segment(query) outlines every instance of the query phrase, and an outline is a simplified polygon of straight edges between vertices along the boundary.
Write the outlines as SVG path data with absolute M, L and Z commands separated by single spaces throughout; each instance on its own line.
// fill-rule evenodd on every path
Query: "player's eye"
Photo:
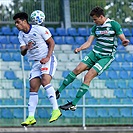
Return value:
M 19 21 L 15 21 L 15 24 L 19 24 Z

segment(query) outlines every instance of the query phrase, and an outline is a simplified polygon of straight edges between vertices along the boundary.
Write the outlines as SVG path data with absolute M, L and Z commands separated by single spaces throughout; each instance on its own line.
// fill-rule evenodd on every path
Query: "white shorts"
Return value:
M 40 77 L 41 79 L 41 75 L 44 74 L 48 74 L 52 76 L 53 77 L 55 73 L 57 65 L 57 60 L 55 56 L 53 54 L 50 58 L 50 60 L 45 64 L 41 64 L 40 61 L 35 61 L 30 72 L 30 75 L 29 80 L 30 80 L 36 77 Z

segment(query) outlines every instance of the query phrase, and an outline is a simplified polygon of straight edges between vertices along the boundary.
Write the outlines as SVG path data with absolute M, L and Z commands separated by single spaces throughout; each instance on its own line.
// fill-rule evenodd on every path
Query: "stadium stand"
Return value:
M 8 26 L 3 26 L 2 28 L 1 26 L 1 31 L 3 35 L 13 35 L 13 32 L 12 32 L 10 27 Z
M 15 103 L 14 99 L 10 98 L 11 99 L 4 99 L 3 101 L 3 105 L 14 105 Z
M 83 112 L 82 108 L 77 109 L 79 110 L 75 110 L 74 115 L 76 118 L 81 118 L 83 116 Z
M 78 36 L 79 34 L 76 28 L 70 27 L 72 28 L 68 28 L 67 31 L 68 35 L 74 37 L 74 36 Z
M 130 37 L 130 43 L 133 44 L 133 37 Z M 133 31 L 133 30 L 132 30 Z M 133 33 L 133 32 L 132 32 Z M 133 34 L 132 34 L 133 35 Z
M 118 75 L 117 71 L 112 70 L 108 72 L 108 77 L 107 75 L 108 78 L 113 80 L 114 79 L 119 79 L 119 75 Z
M 13 114 L 14 118 L 18 118 L 21 119 L 25 116 L 23 116 L 23 112 L 24 112 L 22 108 L 16 108 L 14 109 L 13 110 Z
M 99 77 L 99 79 L 105 79 L 103 80 L 107 79 L 107 75 L 106 72 L 103 72 Z
M 89 118 L 94 118 L 98 117 L 95 109 L 91 108 L 87 108 L 86 111 L 86 117 Z
M 122 104 L 130 104 L 128 105 L 132 104 L 133 101 L 128 97 L 123 99 L 122 100 Z M 127 90 L 127 92 L 128 92 L 128 91 Z
M 98 104 L 98 99 L 91 97 L 93 98 L 88 99 L 87 104 L 94 105 Z
M 6 79 L 12 80 L 16 80 L 17 78 L 13 70 L 8 70 L 7 72 L 6 70 L 4 75 Z
M 130 37 L 132 36 L 132 34 L 129 28 L 124 28 L 122 29 L 125 36 Z
M 24 98 L 23 100 L 20 96 L 20 98 L 17 98 L 15 102 L 15 105 L 24 105 Z
M 132 62 L 133 60 L 133 55 L 128 53 L 124 54 L 124 60 L 128 62 Z
M 45 93 L 40 89 L 38 92 L 39 98 L 43 99 L 43 98 L 47 97 L 43 94 Z
M 109 104 L 109 99 L 107 98 L 103 98 L 99 99 L 99 104 L 106 105 L 104 104 Z
M 85 42 L 85 38 L 81 36 L 76 36 L 75 39 L 75 43 L 81 45 Z
M 10 52 L 3 52 L 1 56 L 2 60 L 5 61 L 13 61 L 12 57 L 11 56 Z
M 16 52 L 14 53 L 13 51 L 12 57 L 14 61 L 22 62 L 21 61 L 21 57 L 20 52 Z
M 6 36 L 0 36 L 0 43 L 3 44 L 9 44 L 10 43 L 8 37 Z
M 12 27 L 12 29 L 13 35 L 14 35 L 18 36 L 19 30 L 18 31 L 17 27 Z
M 70 53 L 70 52 L 72 48 L 72 46 L 67 44 L 62 45 L 60 46 L 60 50 L 65 53 Z
M 120 112 L 121 117 L 129 117 L 127 118 L 132 117 L 131 110 L 130 108 L 122 108 L 121 107 Z
M 42 108 L 40 108 L 37 110 L 37 114 L 39 118 L 49 118 L 49 114 L 46 109 Z
M 127 71 L 131 71 L 132 69 L 131 63 L 129 62 L 125 62 L 127 61 L 121 63 L 121 69 Z
M 121 104 L 121 99 L 117 97 L 116 98 L 112 98 L 110 99 L 110 103 L 111 105 L 116 104 Z
M 9 36 L 9 39 L 10 43 L 15 44 L 19 44 L 19 41 L 17 36 Z
M 126 96 L 131 99 L 133 98 L 133 90 L 131 89 L 127 89 L 126 92 Z
M 72 84 L 72 89 L 73 87 L 76 91 L 77 87 L 78 89 L 80 85 L 81 86 L 82 83 L 80 78 L 80 81 L 79 79 L 75 79 Z
M 17 89 L 21 89 L 19 90 L 23 89 L 23 84 L 22 80 L 18 79 L 19 80 L 14 80 L 13 83 L 14 88 Z
M 115 56 L 115 61 L 119 62 L 123 62 L 124 61 L 123 54 L 121 53 L 116 53 Z
M 65 44 L 64 38 L 61 36 L 55 36 L 53 37 L 56 44 L 61 44 L 59 45 Z
M 7 108 L 3 108 L 2 110 L 1 108 L 1 116 L 2 118 L 6 118 L 10 119 L 13 118 L 13 114 L 11 110 Z
M 88 105 L 124 105 L 129 104 L 127 105 L 132 105 L 133 101 L 132 102 L 133 94 L 133 76 L 132 61 L 133 57 L 131 53 L 127 52 L 126 50 L 119 46 L 118 51 L 115 56 L 116 56 L 116 60 L 111 64 L 110 68 L 99 76 L 91 83 L 89 92 L 86 93 L 85 98 L 85 104 Z M 1 94 L 0 97 L 5 98 L 0 101 L 1 105 L 23 105 L 24 103 L 23 99 L 24 95 L 24 91 L 21 58 L 19 48 L 19 43 L 16 35 L 18 31 L 14 28 L 12 28 L 13 34 L 7 35 L 9 36 L 4 35 L 0 36 L 0 51 L 2 51 L 0 55 L 1 57 L 2 71 L 1 75 L 2 82 L 1 80 L 0 90 Z M 55 54 L 57 58 L 58 62 L 58 66 L 56 72 L 52 81 L 53 86 L 57 89 L 60 85 L 60 83 L 64 77 L 66 77 L 68 73 L 76 67 L 80 60 L 80 54 L 74 54 L 73 49 L 79 46 L 87 40 L 86 34 L 89 34 L 88 29 L 87 33 L 82 33 L 85 29 L 68 28 L 67 32 L 60 28 L 57 29 L 49 28 L 52 34 L 56 44 L 55 49 Z M 90 108 L 86 107 L 85 112 L 85 116 L 88 118 L 107 118 L 111 117 L 112 118 L 128 118 L 132 116 L 133 111 L 129 108 L 112 107 L 102 108 Z M 70 100 L 74 98 L 78 88 L 81 84 L 82 78 L 81 74 L 73 83 L 66 87 L 66 89 L 62 91 L 61 95 L 61 99 L 59 100 L 59 104 L 64 104 L 68 100 Z M 1 113 L 0 117 L 12 119 L 12 118 L 23 119 L 23 109 L 18 108 L 11 109 L 7 108 L 5 109 L 1 109 Z M 24 57 L 24 66 L 26 78 L 26 103 L 29 97 L 29 85 L 28 78 L 31 67 L 32 62 L 28 62 L 26 57 Z M 78 119 L 82 118 L 82 108 L 78 107 L 76 111 L 68 113 L 64 110 L 63 113 L 62 118 L 69 119 L 73 119 L 77 118 Z M 50 105 L 50 104 L 45 94 L 45 90 L 41 89 L 38 93 L 39 97 L 39 105 L 42 106 L 46 105 Z M 50 114 L 47 109 L 41 108 L 40 107 L 37 109 L 36 116 L 40 119 L 49 118 Z M 84 101 L 80 100 L 78 106 L 82 105 Z M 89 50 L 83 52 L 84 56 Z M 8 93 L 4 89 L 8 89 Z M 10 80 L 7 85 L 7 80 Z M 22 112 L 20 116 L 19 112 Z M 129 112 L 127 115 L 127 111 Z M 14 101 L 11 100 L 14 99 Z
M 118 117 L 116 118 L 121 117 L 119 111 L 119 109 L 117 108 L 109 108 L 108 112 L 109 110 L 109 116 L 112 117 Z
M 126 96 L 124 92 L 124 90 L 120 89 L 116 89 L 115 91 L 114 89 L 114 94 L 116 97 L 122 99 L 120 98 L 125 98 Z
M 69 70 L 67 71 L 63 71 L 62 74 L 63 79 L 64 78 L 68 75 L 70 71 Z
M 24 97 L 24 89 L 20 89 L 20 95 L 23 99 Z M 30 98 L 29 97 L 29 90 L 26 89 L 26 99 Z
M 88 37 L 89 35 L 87 28 L 78 28 L 78 32 L 79 36 L 81 36 Z
M 66 44 L 74 45 L 75 43 L 74 37 L 72 36 L 67 36 L 63 39 L 65 39 Z
M 65 111 L 62 112 L 64 118 L 68 119 L 69 118 L 74 118 L 74 112 L 70 111 L 72 112 L 69 112 L 69 114 Z
M 57 34 L 54 28 L 52 27 L 48 27 L 49 30 L 53 36 L 56 36 Z
M 105 117 L 103 118 L 109 117 L 108 111 L 106 109 L 102 108 L 98 108 L 97 111 L 98 118 L 99 117 Z
M 67 34 L 67 32 L 65 28 L 58 28 L 60 27 L 56 28 L 56 32 L 58 36 L 66 36 Z

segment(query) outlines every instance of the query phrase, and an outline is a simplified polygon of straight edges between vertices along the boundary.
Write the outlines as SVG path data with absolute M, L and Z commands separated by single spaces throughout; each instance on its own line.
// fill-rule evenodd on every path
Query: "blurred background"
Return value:
M 85 50 L 78 54 L 73 53 L 74 49 L 85 42 L 90 34 L 90 30 L 94 23 L 89 16 L 89 12 L 96 6 L 101 6 L 105 11 L 106 16 L 119 22 L 122 26 L 124 34 L 130 41 L 129 47 L 123 47 L 120 40 L 116 40 L 118 43 L 116 58 L 107 71 L 94 79 L 91 83 L 89 92 L 79 101 L 76 111 L 62 111 L 62 117 L 57 121 L 51 124 L 48 123 L 51 113 L 51 106 L 45 94 L 45 90 L 41 87 L 39 91 L 39 102 L 36 111 L 35 117 L 37 120 L 35 127 L 46 126 L 77 126 L 81 127 L 92 126 L 111 126 L 109 125 L 117 126 L 121 125 L 123 126 L 127 125 L 129 126 L 133 125 L 133 4 L 132 0 L 54 0 L 0 0 L 0 127 L 19 127 L 21 122 L 25 119 L 28 114 L 27 108 L 29 93 L 29 85 L 28 78 L 32 62 L 28 62 L 26 55 L 23 59 L 20 54 L 18 37 L 18 31 L 12 18 L 15 13 L 22 11 L 26 12 L 30 15 L 34 10 L 41 10 L 45 13 L 46 17 L 44 24 L 51 32 L 56 43 L 55 52 L 58 62 L 58 67 L 52 82 L 53 85 L 56 91 L 64 78 L 70 71 L 74 69 L 87 52 L 88 53 L 93 47 L 95 42 L 95 40 L 89 49 Z M 84 73 L 78 76 L 77 79 L 64 90 L 63 90 L 60 98 L 58 101 L 59 105 L 65 104 L 67 100 L 71 101 L 75 97 L 76 93 L 82 82 Z

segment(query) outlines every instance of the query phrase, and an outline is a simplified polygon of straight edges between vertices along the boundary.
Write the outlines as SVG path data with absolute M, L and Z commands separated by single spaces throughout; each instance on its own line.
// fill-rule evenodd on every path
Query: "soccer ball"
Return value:
M 32 12 L 30 17 L 31 17 L 32 22 L 36 23 L 34 24 L 39 24 L 39 25 L 43 23 L 45 20 L 45 14 L 40 10 L 36 10 Z

